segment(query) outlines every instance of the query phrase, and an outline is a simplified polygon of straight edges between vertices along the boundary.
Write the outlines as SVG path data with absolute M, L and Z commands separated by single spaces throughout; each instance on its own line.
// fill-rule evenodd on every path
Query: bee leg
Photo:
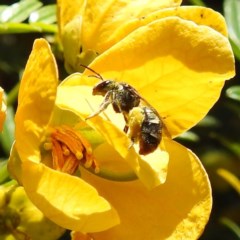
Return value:
M 123 113 L 124 119 L 126 124 L 125 125 L 123 129 L 124 132 L 127 133 L 129 129 L 128 120 L 128 113 L 124 112 Z
M 132 148 L 135 142 L 132 138 L 131 141 L 130 145 L 129 143 L 128 149 Z
M 105 110 L 108 106 L 109 105 L 113 102 L 112 97 L 112 92 L 108 92 L 105 96 L 103 101 L 100 105 L 98 110 L 95 112 L 89 115 L 85 120 L 87 120 L 97 115 L 98 115 Z
M 126 124 L 124 127 L 123 131 L 126 133 L 128 132 L 129 126 Z

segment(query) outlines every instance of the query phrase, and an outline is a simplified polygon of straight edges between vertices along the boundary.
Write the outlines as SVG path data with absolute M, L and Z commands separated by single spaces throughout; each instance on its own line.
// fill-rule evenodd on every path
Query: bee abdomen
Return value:
M 139 141 L 140 150 L 139 151 L 140 154 L 144 155 L 148 154 L 152 152 L 157 148 L 161 141 L 162 135 L 162 124 L 161 120 L 157 114 L 150 108 L 144 107 L 146 108 L 143 108 L 145 116 L 141 126 L 141 133 Z

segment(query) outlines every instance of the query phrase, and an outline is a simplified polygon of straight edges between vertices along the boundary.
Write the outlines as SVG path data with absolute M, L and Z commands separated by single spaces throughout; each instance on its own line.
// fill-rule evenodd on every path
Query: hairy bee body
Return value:
M 140 102 L 140 98 L 135 89 L 131 86 L 125 83 L 121 82 L 116 82 L 112 80 L 104 80 L 93 87 L 93 95 L 100 95 L 104 96 L 103 106 L 105 106 L 100 110 L 102 111 L 106 109 L 109 104 L 112 104 L 114 111 L 118 113 L 126 112 L 127 113 L 134 107 L 138 106 Z
M 98 110 L 90 115 L 87 119 L 91 118 L 99 114 L 105 110 L 111 103 L 113 107 L 113 108 L 116 113 L 122 113 L 124 117 L 125 121 L 126 121 L 128 113 L 132 108 L 137 107 L 140 103 L 140 101 L 141 97 L 133 87 L 123 82 L 118 82 L 111 80 L 103 80 L 103 81 L 99 83 L 93 87 L 93 95 L 99 95 L 104 96 L 104 99 L 100 106 Z M 124 128 L 125 133 L 127 130 L 125 128 Z
M 135 93 L 135 89 L 134 89 L 129 85 L 125 83 L 118 83 L 118 88 L 114 94 L 115 94 L 113 103 L 112 104 L 114 109 L 116 113 L 120 113 L 124 112 L 128 113 L 132 108 L 138 106 L 140 103 L 140 97 Z
M 160 143 L 162 136 L 162 122 L 158 115 L 151 108 L 147 107 L 143 107 L 144 116 L 144 120 L 142 121 L 141 128 L 141 133 L 139 141 L 140 150 L 139 151 L 140 154 L 144 155 L 148 154 L 152 152 L 157 148 Z

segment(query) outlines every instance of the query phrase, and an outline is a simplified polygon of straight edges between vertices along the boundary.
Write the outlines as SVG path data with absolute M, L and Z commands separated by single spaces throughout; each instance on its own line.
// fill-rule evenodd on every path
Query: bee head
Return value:
M 105 94 L 109 91 L 114 89 L 115 87 L 115 82 L 111 80 L 105 80 L 97 84 L 93 87 L 93 95 L 100 95 L 105 96 Z

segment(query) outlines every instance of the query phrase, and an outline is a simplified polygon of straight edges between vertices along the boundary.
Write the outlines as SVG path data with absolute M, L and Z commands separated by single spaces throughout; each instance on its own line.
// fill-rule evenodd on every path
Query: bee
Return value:
M 132 142 L 130 147 L 135 143 L 139 142 L 139 154 L 145 155 L 151 153 L 157 148 L 161 141 L 162 137 L 162 132 L 163 124 L 161 118 L 155 109 L 139 94 L 135 88 L 128 84 L 123 82 L 117 82 L 113 80 L 104 80 L 102 76 L 87 66 L 81 65 L 81 66 L 86 68 L 96 75 L 89 75 L 95 77 L 102 81 L 98 83 L 93 87 L 93 95 L 100 95 L 104 97 L 103 101 L 100 105 L 98 110 L 87 117 L 86 120 L 91 118 L 101 113 L 111 104 L 113 108 L 116 113 L 122 113 L 124 117 L 126 124 L 123 130 L 126 134 L 127 133 Z

